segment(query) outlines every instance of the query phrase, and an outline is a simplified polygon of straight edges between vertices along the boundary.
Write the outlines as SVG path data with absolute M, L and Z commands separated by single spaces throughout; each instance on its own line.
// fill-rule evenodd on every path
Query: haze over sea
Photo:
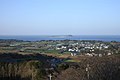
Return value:
M 33 41 L 48 40 L 67 40 L 65 39 L 72 40 L 92 40 L 107 41 L 119 41 L 120 43 L 120 35 L 39 35 L 41 36 L 37 35 L 33 35 L 35 36 L 30 35 L 28 36 L 0 36 L 0 39 L 13 39 L 20 40 L 29 41 Z

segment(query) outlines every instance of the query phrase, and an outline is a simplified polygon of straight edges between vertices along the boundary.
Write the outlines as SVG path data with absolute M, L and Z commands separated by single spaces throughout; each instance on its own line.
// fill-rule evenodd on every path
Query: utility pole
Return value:
M 89 74 L 90 67 L 88 63 L 86 68 L 87 76 L 88 80 L 89 80 L 90 72 Z
M 52 75 L 50 74 L 49 76 L 48 74 L 49 80 L 52 80 Z

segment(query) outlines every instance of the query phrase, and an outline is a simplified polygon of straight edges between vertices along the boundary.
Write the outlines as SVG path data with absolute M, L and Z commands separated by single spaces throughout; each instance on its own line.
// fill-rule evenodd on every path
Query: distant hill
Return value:
M 73 35 L 52 35 L 54 36 L 48 36 L 52 38 L 52 37 L 55 38 L 62 38 L 73 37 Z

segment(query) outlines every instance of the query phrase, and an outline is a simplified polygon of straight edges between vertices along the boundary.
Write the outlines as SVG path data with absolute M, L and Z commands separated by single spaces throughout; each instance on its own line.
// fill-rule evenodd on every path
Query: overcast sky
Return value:
M 68 34 L 75 35 L 120 35 L 120 0 L 0 0 L 0 35 L 70 35 Z

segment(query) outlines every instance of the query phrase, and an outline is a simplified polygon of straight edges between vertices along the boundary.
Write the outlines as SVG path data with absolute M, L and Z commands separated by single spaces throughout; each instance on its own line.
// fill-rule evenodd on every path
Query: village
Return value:
M 97 56 L 101 57 L 103 55 L 111 55 L 114 53 L 109 53 L 112 51 L 107 51 L 109 48 L 109 44 L 106 44 L 103 42 L 104 43 L 100 42 L 93 42 L 89 41 L 91 42 L 87 41 L 82 41 L 80 42 L 78 44 L 78 42 L 70 44 L 72 43 L 68 44 L 70 45 L 66 45 L 58 44 L 60 45 L 56 47 L 56 50 L 65 50 L 69 52 L 71 52 L 71 56 L 82 55 L 93 56 Z M 102 51 L 104 51 L 104 53 L 99 53 L 97 52 L 101 50 Z
M 25 54 L 30 53 L 38 53 L 43 54 L 41 53 L 48 54 L 60 54 L 62 55 L 67 54 L 71 56 L 79 56 L 77 55 L 86 56 L 97 56 L 101 57 L 105 55 L 110 55 L 120 53 L 120 43 L 118 42 L 109 42 L 97 41 L 81 40 L 83 41 L 79 40 L 49 40 L 33 41 L 24 41 L 14 40 L 10 40 L 6 41 L 2 40 L 0 42 L 1 47 L 0 48 L 1 52 L 7 51 L 10 52 L 8 51 L 13 51 Z

